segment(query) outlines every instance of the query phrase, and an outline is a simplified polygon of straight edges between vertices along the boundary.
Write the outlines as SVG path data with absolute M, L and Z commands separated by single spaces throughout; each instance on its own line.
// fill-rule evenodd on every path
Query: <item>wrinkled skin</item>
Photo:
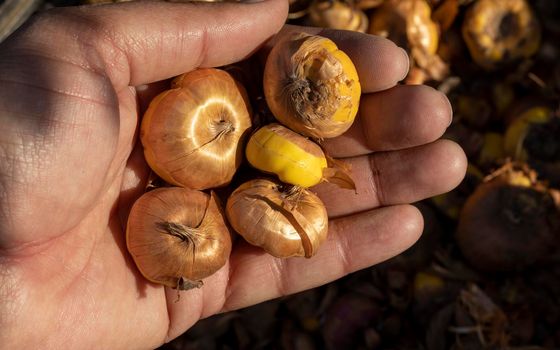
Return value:
M 422 232 L 422 217 L 410 203 L 454 188 L 464 176 L 466 160 L 461 148 L 449 141 L 437 141 L 451 120 L 451 110 L 446 97 L 428 87 L 395 86 L 406 74 L 408 63 L 405 54 L 389 41 L 357 33 L 322 31 L 355 61 L 364 92 L 357 124 L 343 135 L 324 144 L 334 157 L 350 157 L 359 194 L 325 185 L 314 187 L 325 203 L 331 217 L 329 238 L 315 258 L 278 260 L 238 239 L 229 262 L 217 273 L 206 280 L 202 289 L 183 292 L 177 303 L 177 291 L 147 282 L 138 272 L 124 247 L 124 226 L 130 206 L 143 191 L 149 173 L 137 141 L 138 121 L 150 98 L 165 86 L 161 81 L 193 69 L 228 64 L 250 56 L 281 29 L 287 13 L 287 1 L 271 0 L 252 4 L 184 4 L 131 2 L 87 8 L 56 9 L 39 14 L 0 45 L 0 270 L 0 344 L 8 349 L 23 348 L 153 348 L 178 336 L 201 318 L 317 286 L 396 255 L 412 244 Z M 280 35 L 296 29 L 285 26 Z M 306 29 L 317 34 L 320 29 Z

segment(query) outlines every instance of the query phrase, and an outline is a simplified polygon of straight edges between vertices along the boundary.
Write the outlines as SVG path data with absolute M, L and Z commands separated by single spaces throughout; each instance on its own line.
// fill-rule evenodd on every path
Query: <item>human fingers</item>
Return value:
M 134 86 L 162 80 L 199 67 L 219 66 L 238 61 L 248 56 L 280 29 L 287 15 L 287 2 L 280 0 L 268 0 L 259 2 L 233 3 L 180 3 L 158 2 L 134 2 L 92 7 L 72 7 L 50 11 L 46 15 L 38 17 L 38 21 L 48 25 L 44 33 L 34 32 L 36 41 L 42 41 L 52 54 L 65 56 L 68 51 L 76 48 L 82 51 L 82 57 L 73 57 L 74 62 L 84 58 L 90 61 L 88 66 L 94 70 L 106 71 L 117 90 L 125 86 Z M 57 32 L 58 40 L 52 40 L 53 30 L 49 30 L 53 23 L 64 23 L 65 30 Z M 66 35 L 72 42 L 63 40 Z
M 447 140 L 439 140 L 433 143 L 418 147 L 399 151 L 381 152 L 363 156 L 345 159 L 350 165 L 352 169 L 352 175 L 357 187 L 356 191 L 348 190 L 342 190 L 333 184 L 323 183 L 311 188 L 322 198 L 330 217 L 336 217 L 359 212 L 382 206 L 408 203 L 412 203 L 454 189 L 462 180 L 466 170 L 467 161 L 463 150 L 454 142 Z
M 357 32 L 309 27 L 303 27 L 290 25 L 286 25 L 271 41 L 266 44 L 269 50 L 277 41 L 293 32 L 304 32 L 324 36 L 334 41 L 338 47 L 350 57 L 357 70 L 360 81 L 361 87 L 363 93 L 368 93 L 385 90 L 394 86 L 407 75 L 409 67 L 409 59 L 407 53 L 389 40 L 381 37 Z M 269 51 L 265 49 L 265 54 Z
M 428 86 L 416 85 L 400 85 L 384 91 L 363 96 L 360 105 L 359 113 L 355 121 L 348 131 L 338 137 L 324 140 L 323 146 L 329 155 L 333 157 L 351 157 L 370 153 L 376 151 L 382 151 L 395 150 L 413 147 L 432 142 L 441 137 L 452 120 L 452 109 L 448 99 L 444 94 Z
M 171 79 L 167 79 L 147 84 L 143 84 L 135 87 L 138 104 L 138 115 L 143 115 L 149 106 L 150 102 L 159 94 L 165 90 L 169 89 Z
M 294 293 L 324 284 L 350 273 L 381 262 L 403 251 L 414 243 L 421 233 L 423 225 L 422 217 L 417 209 L 409 205 L 381 208 L 329 221 L 329 236 L 316 255 L 310 259 L 300 258 L 279 259 L 265 253 L 260 249 L 241 241 L 234 251 L 230 260 L 230 278 L 222 311 L 234 310 L 270 299 Z M 207 316 L 215 310 L 207 310 Z
M 347 274 L 383 261 L 403 251 L 414 243 L 421 233 L 423 225 L 422 215 L 415 207 L 408 205 L 382 208 L 330 221 L 328 237 L 315 256 L 309 259 L 301 258 L 292 258 L 284 259 L 273 257 L 260 248 L 251 245 L 240 239 L 233 250 L 229 263 L 213 275 L 205 279 L 203 288 L 183 293 L 177 302 L 177 291 L 166 288 L 167 301 L 170 322 L 168 336 L 168 340 L 175 338 L 195 323 L 198 319 L 207 317 L 219 312 L 224 312 L 241 308 L 281 296 L 294 293 L 321 285 L 337 279 Z

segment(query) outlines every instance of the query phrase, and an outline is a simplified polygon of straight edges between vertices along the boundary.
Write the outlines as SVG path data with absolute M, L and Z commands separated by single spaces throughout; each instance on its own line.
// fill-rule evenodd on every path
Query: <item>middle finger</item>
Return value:
M 454 142 L 447 140 L 439 140 L 430 144 L 403 150 L 377 153 L 345 159 L 351 167 L 353 180 L 356 184 L 356 191 L 350 190 L 342 190 L 333 184 L 321 183 L 311 189 L 318 194 L 323 201 L 330 217 L 338 217 L 368 210 L 381 206 L 411 203 L 448 191 L 456 187 L 462 180 L 465 174 L 467 161 L 463 150 Z
M 432 142 L 441 137 L 452 120 L 452 109 L 448 99 L 444 94 L 428 86 L 416 85 L 400 85 L 382 92 L 364 95 L 361 100 L 359 114 L 350 129 L 339 137 L 324 140 L 323 146 L 329 155 L 335 157 L 352 157 L 366 154 L 376 151 L 385 151 L 396 150 L 414 147 Z

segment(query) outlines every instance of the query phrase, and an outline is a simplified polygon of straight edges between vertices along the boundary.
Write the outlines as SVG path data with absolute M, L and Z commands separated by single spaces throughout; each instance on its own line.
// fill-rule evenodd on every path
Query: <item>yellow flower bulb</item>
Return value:
M 293 130 L 305 136 L 321 139 L 335 137 L 342 134 L 351 126 L 358 111 L 361 89 L 356 69 L 350 59 L 343 51 L 339 50 L 335 43 L 326 38 L 301 33 L 297 33 L 281 41 L 275 45 L 268 57 L 264 73 L 264 91 L 267 102 L 276 119 Z
M 278 124 L 271 124 L 257 130 L 249 139 L 246 149 L 246 156 L 250 164 L 254 167 L 264 172 L 276 174 L 280 180 L 286 183 L 306 188 L 317 184 L 323 180 L 323 170 L 327 168 L 327 160 L 322 150 L 318 145 L 302 136 Z

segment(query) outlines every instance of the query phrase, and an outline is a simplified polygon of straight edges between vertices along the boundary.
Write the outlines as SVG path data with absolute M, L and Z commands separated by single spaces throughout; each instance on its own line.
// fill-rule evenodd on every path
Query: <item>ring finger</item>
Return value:
M 356 184 L 356 191 L 348 190 L 342 190 L 333 184 L 322 183 L 312 188 L 322 199 L 331 218 L 351 214 L 375 208 L 380 206 L 411 203 L 451 190 L 461 182 L 465 173 L 467 161 L 464 152 L 456 143 L 448 140 L 440 140 L 423 146 L 397 151 L 381 152 L 345 159 L 350 164 L 352 171 L 352 176 Z

